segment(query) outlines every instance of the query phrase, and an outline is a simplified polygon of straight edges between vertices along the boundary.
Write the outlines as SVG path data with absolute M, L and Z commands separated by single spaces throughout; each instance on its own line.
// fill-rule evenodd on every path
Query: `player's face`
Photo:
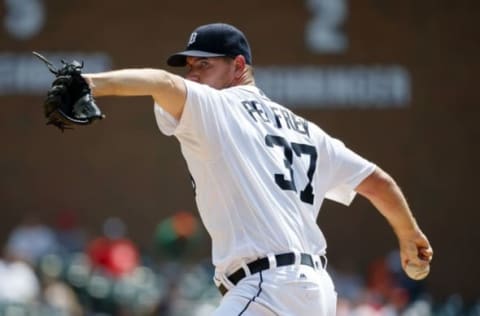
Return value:
M 227 58 L 217 57 L 209 58 L 187 57 L 187 72 L 184 78 L 197 82 L 208 85 L 213 88 L 220 89 L 226 88 L 231 86 L 235 78 L 235 67 L 233 61 Z

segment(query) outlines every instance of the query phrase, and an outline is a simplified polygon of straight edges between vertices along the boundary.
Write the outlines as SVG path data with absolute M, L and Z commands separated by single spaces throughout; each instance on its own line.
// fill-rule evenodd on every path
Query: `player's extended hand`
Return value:
M 417 230 L 399 235 L 400 253 L 402 266 L 407 275 L 412 279 L 417 280 L 424 279 L 429 274 L 430 268 L 430 263 L 433 257 L 433 250 L 426 236 L 418 229 Z

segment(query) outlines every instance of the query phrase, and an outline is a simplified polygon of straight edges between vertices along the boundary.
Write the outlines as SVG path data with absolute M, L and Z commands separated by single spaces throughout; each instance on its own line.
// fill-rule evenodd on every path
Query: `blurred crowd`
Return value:
M 144 251 L 129 238 L 127 225 L 120 218 L 114 217 L 105 219 L 99 236 L 90 236 L 79 222 L 77 213 L 70 210 L 60 211 L 53 224 L 48 224 L 32 215 L 26 216 L 23 221 L 10 231 L 0 259 L 0 315 L 16 316 L 43 315 L 74 316 L 129 315 L 199 316 L 210 315 L 222 297 L 212 282 L 213 268 L 209 258 L 198 261 L 189 260 L 190 251 L 202 243 L 207 243 L 201 225 L 191 212 L 180 211 L 160 222 L 152 236 L 153 251 Z M 371 263 L 367 271 L 356 271 L 355 267 L 336 269 L 334 263 L 328 266 L 338 292 L 338 316 L 480 316 L 480 302 L 464 302 L 460 295 L 454 294 L 442 302 L 434 301 L 424 287 L 424 283 L 409 280 L 401 270 L 398 252 L 393 251 Z

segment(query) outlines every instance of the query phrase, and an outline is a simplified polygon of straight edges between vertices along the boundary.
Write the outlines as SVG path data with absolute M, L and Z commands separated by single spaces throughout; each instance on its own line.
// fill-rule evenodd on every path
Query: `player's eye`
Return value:
M 199 63 L 199 67 L 203 68 L 207 68 L 210 64 L 207 60 L 201 60 Z

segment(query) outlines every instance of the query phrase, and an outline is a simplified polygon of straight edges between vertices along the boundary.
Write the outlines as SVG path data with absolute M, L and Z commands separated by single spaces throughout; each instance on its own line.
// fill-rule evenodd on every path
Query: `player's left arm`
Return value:
M 402 266 L 405 271 L 408 264 L 412 264 L 422 269 L 427 269 L 434 253 L 427 238 L 419 227 L 400 188 L 396 183 L 393 178 L 384 171 L 377 167 L 375 171 L 361 182 L 355 190 L 360 194 L 368 199 L 388 221 L 392 227 L 399 241 Z
M 160 69 L 142 68 L 144 69 L 126 69 L 90 74 L 82 74 L 87 81 L 96 97 L 107 96 L 152 96 L 156 103 L 160 105 L 176 119 L 180 119 L 185 103 L 187 93 L 184 78 Z

